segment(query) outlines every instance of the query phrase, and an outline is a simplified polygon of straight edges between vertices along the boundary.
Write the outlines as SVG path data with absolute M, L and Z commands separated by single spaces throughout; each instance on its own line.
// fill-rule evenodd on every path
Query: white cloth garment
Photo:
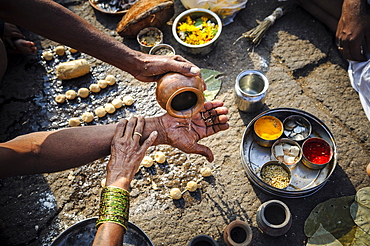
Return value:
M 366 53 L 366 58 L 367 56 L 368 60 L 364 62 L 361 62 L 349 61 L 349 65 L 348 70 L 350 80 L 352 85 L 354 89 L 358 92 L 360 100 L 367 117 L 370 122 L 370 55 Z

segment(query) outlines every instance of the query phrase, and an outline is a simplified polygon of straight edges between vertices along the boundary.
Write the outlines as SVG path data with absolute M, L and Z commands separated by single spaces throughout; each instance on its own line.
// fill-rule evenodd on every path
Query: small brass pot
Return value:
M 168 73 L 159 80 L 157 84 L 156 95 L 156 99 L 160 106 L 167 111 L 169 115 L 179 118 L 190 118 L 201 110 L 204 104 L 204 97 L 203 93 L 204 89 L 204 83 L 202 79 L 198 76 L 193 77 L 187 76 L 177 73 Z

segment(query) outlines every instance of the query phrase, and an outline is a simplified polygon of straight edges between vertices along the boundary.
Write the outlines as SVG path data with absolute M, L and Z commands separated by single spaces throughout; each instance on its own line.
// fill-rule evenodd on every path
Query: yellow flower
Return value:
M 180 23 L 177 27 L 177 31 L 179 36 L 181 40 L 188 44 L 197 45 L 204 44 L 212 40 L 215 36 L 218 30 L 218 25 L 212 22 L 206 17 L 202 17 L 195 20 L 192 20 L 190 16 L 187 16 L 185 22 Z

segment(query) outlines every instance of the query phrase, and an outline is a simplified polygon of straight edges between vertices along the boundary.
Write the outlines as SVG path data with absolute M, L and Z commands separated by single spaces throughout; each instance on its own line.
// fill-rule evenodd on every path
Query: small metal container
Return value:
M 240 111 L 247 112 L 254 112 L 262 108 L 269 85 L 268 80 L 264 74 L 258 71 L 254 70 L 248 70 L 244 71 L 237 76 L 235 84 L 235 101 L 237 106 Z
M 154 27 L 148 27 L 143 29 L 138 33 L 137 38 L 137 40 L 140 45 L 140 47 L 141 51 L 145 53 L 149 53 L 150 49 L 156 45 L 161 44 L 163 41 L 163 34 L 158 28 Z M 144 44 L 143 41 L 144 37 L 148 35 L 149 36 L 148 41 L 150 41 L 150 44 Z
M 278 189 L 284 189 L 288 187 L 290 183 L 291 179 L 291 171 L 285 164 L 278 161 L 269 161 L 262 166 L 260 172 L 260 178 L 267 184 Z M 283 179 L 285 178 L 283 177 L 287 177 L 288 181 Z
M 290 168 L 294 168 L 301 159 L 302 157 L 302 150 L 299 144 L 296 142 L 290 139 L 286 138 L 282 138 L 278 140 L 272 145 L 271 152 L 271 159 L 274 160 L 282 162 Z M 295 146 L 294 153 L 293 152 L 293 148 L 290 152 L 295 155 L 293 156 L 295 157 L 293 162 L 289 162 L 290 158 L 286 158 L 287 155 L 281 156 L 277 156 L 276 150 L 276 146 L 282 145 L 286 144 L 287 144 L 291 146 Z M 296 156 L 295 153 L 296 149 L 298 152 L 298 154 Z
M 175 55 L 175 51 L 173 47 L 167 44 L 158 44 L 151 48 L 149 52 L 150 55 Z
M 302 154 L 303 152 L 302 159 L 302 163 L 307 167 L 313 169 L 322 169 L 331 161 L 333 154 L 333 149 L 327 141 L 321 138 L 308 138 L 302 145 Z M 311 158 L 309 152 L 310 148 L 316 148 L 316 152 L 328 152 L 327 154 L 330 156 L 326 157 L 321 157 L 324 158 L 325 162 L 321 163 L 315 162 L 314 161 L 312 157 Z
M 260 117 L 254 124 L 254 132 L 253 136 L 255 141 L 261 146 L 266 147 L 271 147 L 275 141 L 279 138 L 280 138 L 283 133 L 283 125 L 281 121 L 277 118 L 273 116 L 262 116 L 264 117 Z M 271 139 L 264 138 L 264 132 L 258 128 L 258 125 L 261 120 L 268 120 L 274 124 L 276 124 L 279 129 L 279 132 L 275 138 Z
M 284 134 L 286 137 L 295 141 L 302 141 L 306 139 L 310 136 L 312 129 L 312 127 L 310 123 L 305 117 L 298 115 L 291 115 L 283 120 L 284 132 Z

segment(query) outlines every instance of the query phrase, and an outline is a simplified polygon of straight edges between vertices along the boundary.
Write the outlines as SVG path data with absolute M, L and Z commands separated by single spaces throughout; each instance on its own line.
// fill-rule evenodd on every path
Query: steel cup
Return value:
M 254 112 L 262 108 L 264 101 L 269 85 L 268 80 L 264 74 L 258 71 L 254 70 L 248 70 L 244 71 L 237 76 L 235 86 L 235 101 L 239 110 L 245 112 Z

